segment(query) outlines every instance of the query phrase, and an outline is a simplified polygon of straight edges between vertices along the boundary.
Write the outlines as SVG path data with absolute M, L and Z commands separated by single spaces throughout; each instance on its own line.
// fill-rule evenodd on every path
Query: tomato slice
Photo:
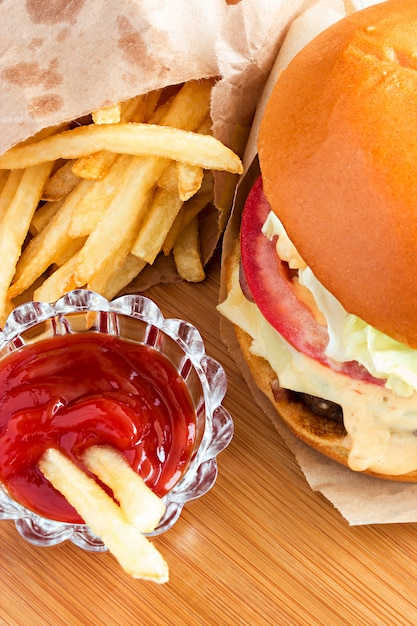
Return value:
M 367 370 L 355 361 L 340 363 L 328 358 L 325 352 L 329 337 L 326 327 L 317 322 L 310 308 L 298 298 L 291 280 L 290 272 L 286 263 L 281 261 L 276 251 L 276 237 L 272 241 L 262 233 L 262 227 L 271 209 L 263 191 L 262 180 L 260 176 L 253 186 L 246 201 L 242 217 L 240 246 L 241 250 L 241 261 L 246 282 L 253 299 L 268 322 L 285 338 L 287 342 L 299 351 L 340 373 L 377 384 L 381 384 L 385 382 L 371 376 Z

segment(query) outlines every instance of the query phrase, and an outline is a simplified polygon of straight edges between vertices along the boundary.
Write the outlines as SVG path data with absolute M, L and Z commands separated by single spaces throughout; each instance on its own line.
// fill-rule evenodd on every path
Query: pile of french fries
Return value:
M 101 488 L 97 482 L 56 448 L 48 448 L 42 456 L 39 463 L 40 470 L 56 490 L 60 492 L 77 511 L 89 527 L 103 542 L 118 561 L 125 571 L 133 577 L 164 583 L 168 581 L 169 572 L 167 563 L 155 546 L 143 535 L 154 530 L 165 512 L 165 505 L 128 464 L 124 456 L 113 448 L 106 446 L 90 446 L 84 453 L 82 460 L 87 469 L 111 489 L 118 504 Z
M 198 215 L 213 198 L 213 170 L 221 170 L 240 175 L 243 168 L 239 157 L 211 135 L 210 100 L 213 80 L 188 81 L 180 87 L 154 91 L 94 112 L 91 118 L 75 127 L 67 125 L 45 131 L 0 155 L 0 327 L 17 300 L 55 301 L 66 292 L 77 287 L 87 287 L 111 300 L 161 253 L 173 255 L 178 273 L 183 279 L 196 282 L 205 279 L 204 268 L 201 260 Z

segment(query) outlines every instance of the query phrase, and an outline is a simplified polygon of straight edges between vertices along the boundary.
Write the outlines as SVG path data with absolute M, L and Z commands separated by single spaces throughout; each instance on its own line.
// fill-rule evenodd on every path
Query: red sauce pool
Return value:
M 82 523 L 81 519 L 64 497 L 54 490 L 38 469 L 38 461 L 47 447 L 56 447 L 64 452 L 81 467 L 79 459 L 87 446 L 104 444 L 110 445 L 124 452 L 129 463 L 158 495 L 162 496 L 178 482 L 188 465 L 195 441 L 196 429 L 196 415 L 187 386 L 169 359 L 152 347 L 133 343 L 114 336 L 90 332 L 52 337 L 11 353 L 0 362 L 0 479 L 14 499 L 42 516 L 71 523 Z

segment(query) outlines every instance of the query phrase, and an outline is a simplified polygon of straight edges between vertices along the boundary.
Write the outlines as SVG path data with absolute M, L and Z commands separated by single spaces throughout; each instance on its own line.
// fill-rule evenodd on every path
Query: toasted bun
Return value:
M 253 354 L 250 350 L 252 340 L 250 336 L 239 327 L 234 325 L 233 330 L 236 343 L 231 346 L 229 333 L 229 348 L 234 356 L 239 352 L 239 357 L 235 359 L 242 365 L 242 357 L 248 369 L 243 372 L 248 380 L 250 387 L 256 386 L 255 392 L 261 392 L 268 399 L 271 409 L 266 411 L 276 425 L 280 419 L 289 429 L 292 433 L 311 447 L 338 463 L 348 467 L 349 448 L 343 424 L 315 415 L 303 402 L 295 400 L 292 394 L 283 389 L 277 390 L 277 378 L 274 371 L 266 360 Z M 227 255 L 222 257 L 222 276 L 223 286 L 229 293 L 232 287 L 232 279 L 236 266 L 240 261 L 240 251 L 238 239 L 229 232 L 225 235 L 233 240 Z M 387 480 L 399 482 L 417 482 L 417 470 L 403 475 L 381 475 L 368 470 L 364 473 Z M 264 406 L 264 401 L 258 403 Z M 223 324 L 230 324 L 224 320 Z
M 417 116 L 417 2 L 413 0 L 393 0 L 353 14 L 326 30 L 299 53 L 280 77 L 270 99 L 261 125 L 259 139 L 259 157 L 266 195 L 299 252 L 321 282 L 334 294 L 347 310 L 399 341 L 417 349 Z

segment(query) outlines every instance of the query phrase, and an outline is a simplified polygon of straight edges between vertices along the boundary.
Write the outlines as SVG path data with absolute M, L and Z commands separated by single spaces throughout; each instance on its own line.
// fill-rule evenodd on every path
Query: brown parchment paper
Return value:
M 279 418 L 276 411 L 267 398 L 255 385 L 248 367 L 243 358 L 234 333 L 233 327 L 227 320 L 222 319 L 222 335 L 230 351 L 240 368 L 251 390 L 256 402 L 271 419 L 289 448 L 295 456 L 311 488 L 322 493 L 339 511 L 350 525 L 382 524 L 417 521 L 417 484 L 409 484 L 390 482 L 356 473 L 328 459 L 296 438 Z M 276 81 L 280 71 L 285 67 L 294 54 L 316 34 L 348 12 L 377 3 L 370 0 L 355 4 L 320 0 L 311 4 L 291 23 L 259 102 L 258 107 L 244 157 L 246 171 L 238 185 L 233 211 L 225 234 L 222 258 L 226 258 L 239 234 L 241 212 L 248 191 L 259 171 L 256 161 L 256 143 L 260 118 L 273 85 Z M 225 286 L 222 280 L 220 302 L 225 298 Z

